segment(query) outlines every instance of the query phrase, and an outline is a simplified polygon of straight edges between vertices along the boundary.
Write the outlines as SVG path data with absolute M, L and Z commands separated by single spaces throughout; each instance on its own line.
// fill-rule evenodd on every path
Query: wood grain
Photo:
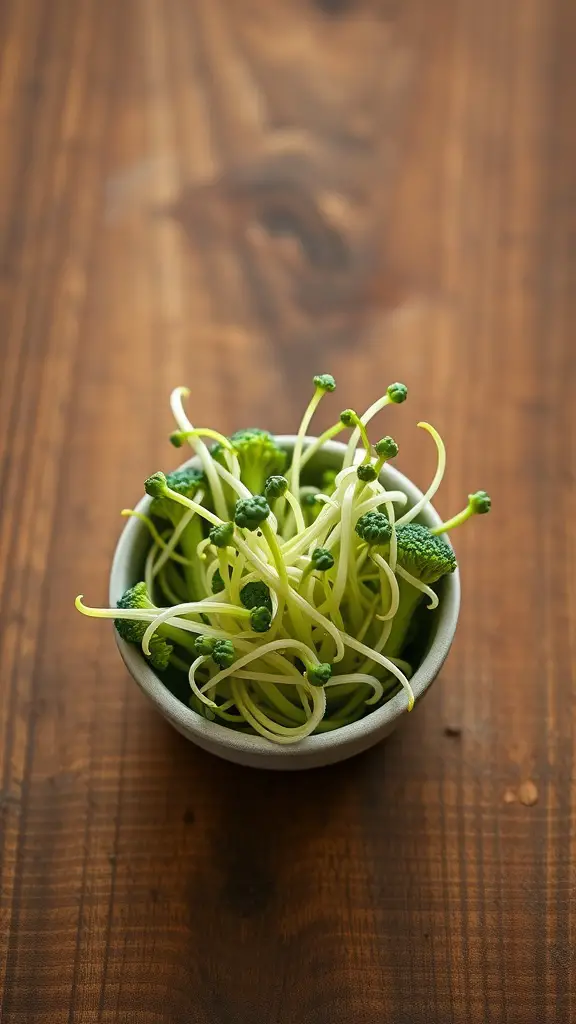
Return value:
M 144 0 L 5 0 L 0 6 L 0 603 L 1 1022 L 185 1024 L 528 1024 L 576 1021 L 574 674 L 576 651 L 574 431 L 576 281 L 575 4 L 564 0 Z M 394 412 L 403 468 L 423 483 L 432 469 L 432 454 L 415 421 L 430 418 L 447 438 L 450 471 L 438 507 L 451 513 L 470 488 L 492 491 L 495 513 L 457 538 L 465 589 L 461 625 L 451 658 L 428 699 L 387 744 L 346 765 L 293 779 L 242 771 L 198 752 L 162 723 L 121 668 L 109 630 L 74 614 L 74 595 L 102 602 L 121 508 L 137 499 L 147 473 L 176 463 L 167 443 L 169 389 L 188 382 L 196 420 L 228 431 L 249 422 L 290 431 L 318 370 L 336 374 L 343 405 L 364 406 L 393 378 L 408 381 L 411 400 Z

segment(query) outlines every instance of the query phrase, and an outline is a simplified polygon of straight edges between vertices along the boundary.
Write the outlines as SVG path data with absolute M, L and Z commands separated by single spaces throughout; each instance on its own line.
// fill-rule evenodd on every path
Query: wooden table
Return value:
M 1 482 L 0 583 L 2 590 L 0 702 L 1 919 L 2 1024 L 117 1022 L 188 1024 L 565 1024 L 576 1021 L 574 711 L 573 667 L 576 645 L 574 435 L 576 283 L 576 4 L 568 0 L 5 0 L 0 7 Z M 401 442 L 400 465 L 424 485 L 434 468 L 430 440 L 414 426 L 423 417 L 437 425 L 447 441 L 450 469 L 437 506 L 448 515 L 478 486 L 491 490 L 495 511 L 457 536 L 464 590 L 460 631 L 441 681 L 390 742 L 346 765 L 299 776 L 261 774 L 212 760 L 171 731 L 144 700 L 120 663 L 109 628 L 76 615 L 73 596 L 104 603 L 121 508 L 137 500 L 146 474 L 178 462 L 169 444 L 168 391 L 179 382 L 190 385 L 193 419 L 227 431 L 253 422 L 281 432 L 293 428 L 315 372 L 330 370 L 339 380 L 338 399 L 317 417 L 324 428 L 341 406 L 365 407 L 393 379 L 409 383 L 410 401 L 381 421 Z

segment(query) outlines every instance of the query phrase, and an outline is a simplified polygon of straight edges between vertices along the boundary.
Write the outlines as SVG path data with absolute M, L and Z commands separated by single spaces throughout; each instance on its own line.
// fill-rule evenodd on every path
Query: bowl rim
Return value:
M 202 746 L 224 749 L 237 754 L 246 754 L 267 759 L 290 759 L 337 750 L 344 756 L 346 749 L 355 747 L 360 739 L 374 733 L 386 733 L 406 712 L 406 698 L 403 690 L 385 704 L 358 721 L 335 730 L 310 736 L 294 745 L 280 745 L 261 737 L 235 731 L 215 722 L 203 718 L 172 694 L 135 645 L 126 643 L 114 629 L 116 641 L 122 658 L 134 680 L 168 721 Z M 454 638 L 460 607 L 460 574 L 458 569 L 445 578 L 444 590 L 433 637 L 428 652 L 410 680 L 416 704 L 428 690 L 444 663 Z M 147 527 L 136 517 L 130 516 L 118 540 L 113 557 L 109 583 L 110 604 L 113 608 L 122 594 L 134 581 L 127 581 L 126 574 L 132 550 Z M 423 494 L 411 480 L 394 467 L 385 464 L 380 479 L 405 492 L 412 504 L 418 501 Z M 430 527 L 439 525 L 442 520 L 431 503 L 427 503 L 419 517 Z M 321 450 L 336 456 L 344 454 L 347 445 L 333 440 L 325 443 Z M 280 445 L 289 449 L 294 445 L 297 436 L 279 433 L 276 437 Z M 138 512 L 147 512 L 151 499 L 145 495 L 135 507 Z M 197 456 L 184 461 L 181 466 L 197 465 Z M 317 439 L 308 435 L 304 440 L 305 448 Z

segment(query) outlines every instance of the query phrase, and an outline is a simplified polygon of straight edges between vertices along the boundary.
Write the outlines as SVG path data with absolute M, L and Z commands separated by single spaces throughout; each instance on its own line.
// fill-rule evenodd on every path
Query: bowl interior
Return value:
M 177 671 L 169 671 L 158 676 L 135 646 L 124 642 L 116 635 L 117 642 L 125 663 L 140 686 L 169 720 L 190 738 L 211 737 L 215 744 L 232 748 L 249 746 L 254 753 L 260 751 L 268 757 L 293 757 L 317 748 L 353 743 L 359 734 L 387 728 L 406 710 L 406 697 L 401 691 L 380 708 L 370 712 L 363 718 L 338 730 L 309 737 L 297 745 L 278 747 L 262 737 L 243 734 L 198 716 L 188 705 L 190 691 L 186 677 Z M 406 657 L 417 667 L 411 681 L 416 699 L 420 698 L 435 677 L 447 654 L 455 631 L 459 605 L 459 580 L 457 572 L 441 580 L 439 588 L 440 605 L 431 613 L 422 605 L 419 610 L 415 638 L 406 649 Z M 121 536 L 114 559 L 110 583 L 110 599 L 113 606 L 127 588 L 142 579 L 145 559 L 149 546 L 149 536 L 145 526 L 137 518 L 129 520 Z M 340 468 L 346 445 L 333 441 L 328 443 L 309 461 L 302 483 L 317 483 L 322 470 Z M 385 466 L 380 479 L 390 488 L 402 490 L 408 497 L 408 507 L 412 507 L 422 494 L 403 474 L 392 467 Z M 434 526 L 441 521 L 432 506 L 428 505 L 416 519 L 425 525 Z M 296 439 L 290 435 L 277 438 L 290 454 Z M 151 499 L 145 496 L 137 506 L 139 511 L 147 511 Z M 183 465 L 196 464 L 196 459 L 190 459 Z M 306 445 L 311 444 L 314 438 L 306 438 Z

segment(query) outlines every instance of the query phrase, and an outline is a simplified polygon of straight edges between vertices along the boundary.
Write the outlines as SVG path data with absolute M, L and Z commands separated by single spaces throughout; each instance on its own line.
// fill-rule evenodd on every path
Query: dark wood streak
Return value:
M 0 5 L 0 735 L 0 1016 L 2 1023 L 269 1024 L 568 1024 L 576 1018 L 574 865 L 576 861 L 573 695 L 576 646 L 574 424 L 576 279 L 575 6 L 568 0 L 476 4 L 473 0 L 202 0 L 120 4 L 112 0 L 10 0 Z M 380 421 L 401 443 L 401 465 L 421 484 L 431 473 L 432 453 L 414 422 L 429 418 L 446 436 L 450 469 L 437 506 L 448 515 L 472 487 L 485 486 L 494 494 L 494 513 L 456 538 L 464 589 L 460 633 L 440 681 L 387 744 L 334 769 L 286 777 L 247 771 L 211 759 L 172 732 L 144 701 L 121 666 L 108 628 L 79 618 L 71 605 L 76 591 L 104 603 L 110 555 L 120 526 L 116 511 L 137 500 L 148 472 L 177 464 L 168 444 L 167 392 L 179 382 L 191 385 L 191 418 L 229 431 L 247 423 L 292 430 L 317 371 L 334 371 L 340 388 L 319 410 L 318 427 L 329 425 L 344 405 L 363 409 L 391 379 L 407 379 L 411 400 Z M 530 780 L 538 798 L 528 807 L 516 795 Z

